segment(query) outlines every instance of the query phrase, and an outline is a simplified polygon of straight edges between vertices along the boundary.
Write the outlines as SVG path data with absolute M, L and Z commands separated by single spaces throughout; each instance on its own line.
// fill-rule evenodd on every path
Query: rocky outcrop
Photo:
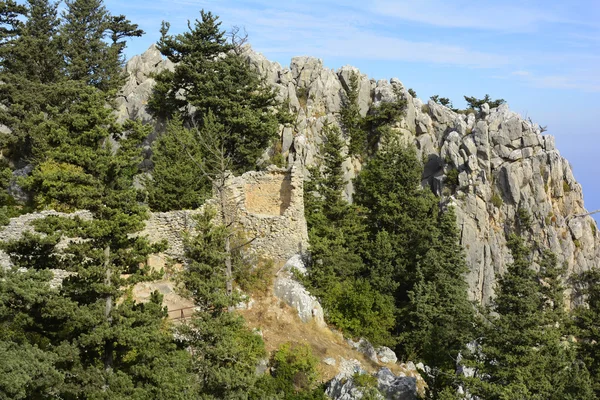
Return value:
M 289 69 L 267 62 L 261 55 L 248 50 L 247 57 L 262 73 L 270 77 L 270 82 L 278 91 L 282 99 L 288 99 L 298 113 L 296 124 L 283 140 L 289 148 L 289 161 L 311 166 L 319 156 L 320 130 L 325 123 L 336 122 L 351 74 L 356 73 L 359 78 L 359 103 L 363 114 L 381 102 L 392 101 L 398 92 L 407 102 L 405 117 L 394 128 L 406 143 L 414 143 L 424 162 L 423 186 L 428 186 L 440 196 L 441 203 L 455 205 L 460 233 L 470 271 L 467 277 L 471 298 L 485 303 L 493 296 L 496 279 L 512 260 L 506 245 L 506 233 L 518 231 L 535 240 L 541 249 L 546 248 L 555 253 L 567 266 L 570 274 L 591 268 L 600 261 L 600 238 L 595 221 L 590 217 L 577 217 L 585 212 L 581 187 L 574 178 L 570 164 L 559 153 L 551 136 L 543 135 L 540 126 L 524 119 L 504 105 L 490 109 L 486 103 L 480 112 L 458 113 L 431 101 L 426 104 L 411 96 L 400 80 L 380 81 L 370 80 L 351 67 L 344 67 L 336 72 L 324 67 L 320 60 L 305 57 L 293 58 Z M 360 162 L 349 158 L 344 164 L 348 182 L 360 169 Z M 452 188 L 444 185 L 445 175 L 452 170 L 458 171 L 458 187 Z M 350 183 L 346 193 L 351 197 L 353 187 Z M 290 100 L 298 98 L 301 94 L 298 104 Z
M 496 278 L 512 260 L 506 245 L 506 233 L 517 229 L 537 241 L 541 248 L 551 249 L 566 264 L 570 273 L 589 269 L 600 261 L 600 239 L 595 221 L 590 217 L 575 217 L 585 212 L 581 187 L 574 178 L 570 165 L 556 150 L 553 137 L 543 135 L 539 126 L 513 112 L 505 105 L 491 109 L 487 104 L 477 113 L 457 113 L 431 101 L 425 104 L 410 95 L 404 85 L 397 79 L 374 81 L 348 65 L 336 71 L 325 67 L 319 59 L 308 57 L 294 57 L 289 67 L 284 67 L 247 48 L 244 55 L 249 63 L 266 77 L 268 83 L 274 87 L 279 98 L 287 101 L 297 116 L 294 126 L 281 129 L 281 147 L 289 165 L 310 166 L 318 160 L 322 126 L 327 123 L 337 123 L 351 75 L 355 72 L 359 79 L 359 105 L 363 115 L 381 102 L 393 100 L 398 92 L 407 102 L 405 117 L 394 127 L 406 143 L 414 143 L 424 162 L 423 184 L 440 196 L 441 203 L 455 205 L 462 242 L 470 270 L 467 277 L 471 298 L 486 303 L 493 294 Z M 130 110 L 142 110 L 153 82 L 147 75 L 152 69 L 169 68 L 168 63 L 159 61 L 156 49 L 152 48 L 128 64 L 129 81 L 123 91 Z M 349 158 L 344 162 L 347 197 L 351 198 L 353 191 L 351 181 L 361 168 L 359 160 Z M 458 170 L 458 180 L 456 190 L 444 184 L 445 175 L 452 170 Z M 135 115 L 128 112 L 120 115 Z
M 119 123 L 129 119 L 139 119 L 144 122 L 152 122 L 152 118 L 146 109 L 147 102 L 152 92 L 155 82 L 152 75 L 166 69 L 173 69 L 173 63 L 163 58 L 157 47 L 153 43 L 148 50 L 141 55 L 137 55 L 128 61 L 125 68 L 126 83 L 117 97 L 117 116 Z
M 302 322 L 307 323 L 313 321 L 317 326 L 326 327 L 323 310 L 318 300 L 308 292 L 304 286 L 294 278 L 294 274 L 302 274 L 306 272 L 306 269 L 300 255 L 296 255 L 290 259 L 278 273 L 273 286 L 273 294 L 278 298 L 297 311 Z
M 355 376 L 368 373 L 357 366 L 351 374 L 346 371 L 339 374 L 327 384 L 326 395 L 335 400 L 356 400 L 365 398 L 369 394 L 368 398 L 375 398 L 385 400 L 417 400 L 417 381 L 416 377 L 396 376 L 387 368 L 382 368 L 375 374 L 377 391 L 367 388 L 361 386 L 356 383 Z

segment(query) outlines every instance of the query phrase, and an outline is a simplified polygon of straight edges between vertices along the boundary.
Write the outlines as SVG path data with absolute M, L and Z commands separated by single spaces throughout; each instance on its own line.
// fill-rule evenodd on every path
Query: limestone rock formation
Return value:
M 397 376 L 392 373 L 388 368 L 382 368 L 376 373 L 377 383 L 377 388 L 380 392 L 375 394 L 375 398 L 389 400 L 417 400 L 417 381 L 415 377 Z M 339 374 L 327 384 L 326 395 L 335 400 L 356 400 L 364 398 L 366 389 L 357 385 L 353 377 L 357 374 L 364 374 L 367 372 L 358 367 L 351 373 L 344 371 Z
M 319 59 L 303 57 L 292 59 L 290 69 L 280 68 L 249 49 L 246 56 L 250 60 L 264 59 L 261 63 L 253 63 L 261 73 L 271 77 L 270 83 L 279 91 L 281 99 L 291 99 L 300 95 L 297 121 L 293 130 L 289 161 L 311 166 L 318 157 L 318 147 L 321 142 L 320 129 L 326 122 L 337 122 L 350 74 L 357 73 L 359 78 L 359 104 L 363 113 L 382 102 L 393 100 L 397 90 L 407 102 L 405 117 L 394 127 L 407 143 L 414 143 L 424 162 L 423 185 L 431 187 L 440 197 L 441 203 L 455 205 L 462 244 L 465 250 L 470 271 L 467 277 L 471 298 L 485 304 L 493 294 L 496 278 L 512 260 L 506 245 L 506 233 L 517 229 L 537 241 L 541 248 L 548 248 L 567 264 L 570 274 L 588 269 L 600 261 L 600 238 L 595 221 L 590 217 L 577 217 L 585 212 L 581 187 L 575 180 L 570 164 L 559 153 L 551 136 L 543 135 L 540 126 L 524 119 L 505 105 L 491 109 L 485 104 L 479 113 L 457 113 L 432 101 L 425 104 L 410 95 L 399 79 L 374 81 L 369 79 L 351 67 L 343 67 L 336 72 L 324 67 Z M 345 163 L 347 180 L 354 178 L 361 167 L 357 160 L 349 159 Z M 445 174 L 454 169 L 458 170 L 458 186 L 455 190 L 444 183 Z M 290 143 L 289 131 L 283 141 Z M 346 194 L 351 195 L 352 189 L 350 184 Z
M 147 51 L 140 55 L 135 56 L 127 62 L 125 69 L 126 79 L 126 83 L 117 97 L 117 116 L 119 123 L 129 119 L 139 119 L 145 122 L 151 122 L 152 118 L 146 109 L 147 101 L 152 92 L 155 82 L 151 75 L 159 72 L 165 69 L 173 69 L 173 63 L 166 59 L 163 59 L 161 54 L 155 44 L 152 44 Z
M 306 271 L 299 254 L 289 259 L 282 269 L 277 275 L 273 288 L 273 294 L 298 312 L 298 315 L 305 324 L 313 320 L 317 326 L 325 327 L 324 315 L 322 307 L 317 299 L 309 293 L 303 285 L 294 278 L 294 273 L 302 273 Z
M 540 126 L 524 119 L 504 105 L 492 109 L 485 104 L 479 113 L 457 113 L 430 100 L 427 104 L 410 95 L 406 87 L 397 79 L 374 81 L 352 67 L 343 67 L 337 71 L 324 67 L 322 61 L 311 57 L 293 57 L 289 68 L 285 68 L 247 47 L 244 54 L 249 64 L 258 70 L 276 90 L 279 98 L 288 101 L 297 116 L 294 126 L 281 130 L 281 147 L 290 165 L 310 166 L 317 160 L 323 124 L 337 122 L 351 74 L 356 73 L 359 79 L 359 105 L 363 115 L 381 102 L 392 101 L 397 91 L 407 101 L 406 116 L 394 127 L 407 143 L 414 143 L 424 162 L 423 185 L 431 187 L 440 197 L 441 203 L 454 205 L 470 271 L 467 277 L 470 288 L 470 298 L 486 303 L 493 294 L 496 278 L 511 260 L 504 234 L 517 228 L 538 242 L 541 248 L 548 248 L 567 264 L 570 273 L 586 270 L 600 261 L 600 238 L 595 221 L 590 217 L 576 217 L 585 212 L 581 187 L 574 178 L 570 164 L 559 153 L 551 136 L 542 135 Z M 150 71 L 173 67 L 164 61 L 160 61 L 156 49 L 151 47 L 147 52 L 128 63 L 129 80 L 123 91 L 123 116 L 141 115 L 153 82 L 147 75 Z M 344 164 L 346 181 L 355 177 L 361 166 L 358 160 L 348 158 Z M 454 168 L 458 173 L 458 185 L 455 190 L 444 183 L 446 174 Z M 345 193 L 351 198 L 353 186 L 349 183 Z

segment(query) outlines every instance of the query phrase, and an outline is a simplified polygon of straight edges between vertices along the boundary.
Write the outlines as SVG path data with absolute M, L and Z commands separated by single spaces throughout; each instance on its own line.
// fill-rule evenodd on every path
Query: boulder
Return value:
M 417 393 L 416 378 L 412 377 L 397 377 L 387 368 L 383 368 L 377 373 L 378 383 L 378 388 L 386 400 L 417 400 Z

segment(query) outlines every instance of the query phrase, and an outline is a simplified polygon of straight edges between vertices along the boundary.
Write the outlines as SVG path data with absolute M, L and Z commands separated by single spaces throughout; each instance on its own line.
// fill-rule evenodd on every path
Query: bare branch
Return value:
M 229 34 L 230 39 L 233 46 L 233 49 L 236 54 L 239 55 L 242 53 L 244 45 L 248 42 L 248 34 L 244 26 L 242 29 L 238 26 L 233 26 Z

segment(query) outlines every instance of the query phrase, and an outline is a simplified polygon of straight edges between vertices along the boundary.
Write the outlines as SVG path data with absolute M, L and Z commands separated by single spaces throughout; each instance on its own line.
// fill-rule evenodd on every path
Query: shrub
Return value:
M 452 187 L 454 191 L 459 184 L 459 171 L 456 169 L 451 169 L 451 170 L 447 172 L 445 179 L 444 177 L 444 182 L 448 185 Z
M 362 373 L 362 374 L 357 372 L 352 377 L 353 381 L 357 387 L 364 388 L 372 388 L 377 387 L 377 378 L 374 376 L 367 373 Z
M 308 89 L 303 87 L 298 87 L 296 90 L 296 94 L 301 108 L 306 108 L 308 99 Z
M 272 259 L 263 258 L 259 258 L 257 262 L 240 262 L 235 272 L 235 281 L 245 293 L 253 294 L 258 293 L 262 294 L 266 293 L 271 286 L 274 278 L 274 271 L 275 265 Z
M 355 337 L 365 337 L 375 344 L 384 344 L 390 341 L 389 332 L 394 325 L 394 302 L 392 297 L 384 295 L 372 287 L 367 281 L 360 279 L 352 280 L 348 279 L 334 284 L 323 297 L 323 304 L 327 312 L 327 320 L 343 332 Z
M 417 97 L 417 93 L 411 88 L 410 89 L 409 87 L 408 92 L 413 98 L 416 98 Z
M 273 376 L 277 382 L 276 386 L 283 387 L 289 387 L 292 383 L 294 391 L 308 390 L 315 386 L 318 376 L 317 366 L 319 361 L 314 355 L 311 348 L 308 344 L 290 343 L 285 343 L 279 347 L 272 358 L 273 372 Z
M 501 197 L 496 193 L 494 193 L 491 199 L 492 204 L 497 208 L 499 208 L 503 205 L 503 201 Z
M 572 190 L 570 186 L 566 180 L 563 180 L 563 189 L 564 193 L 568 193 Z
M 376 377 L 367 373 L 356 373 L 351 377 L 356 387 L 361 388 L 362 395 L 361 399 L 366 400 L 376 400 L 382 398 L 381 393 L 376 386 L 378 382 Z
M 524 228 L 525 229 L 530 229 L 531 227 L 532 219 L 530 214 L 529 211 L 524 208 L 519 207 L 517 214 L 518 214 L 518 219 L 520 227 Z

